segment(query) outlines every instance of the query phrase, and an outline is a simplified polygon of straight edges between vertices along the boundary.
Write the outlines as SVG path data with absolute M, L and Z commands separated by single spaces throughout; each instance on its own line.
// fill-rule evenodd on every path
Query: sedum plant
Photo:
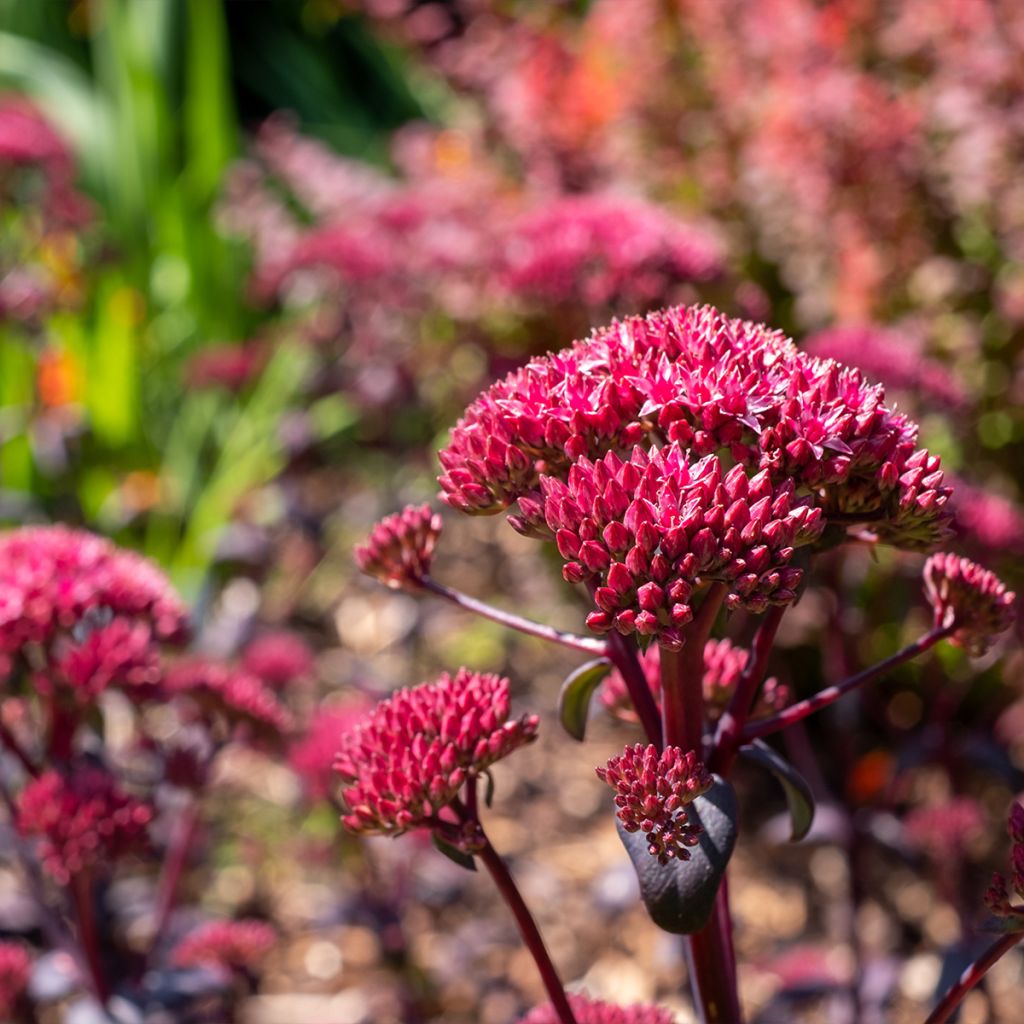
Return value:
M 932 554 L 923 565 L 924 595 L 933 612 L 932 626 L 913 642 L 877 664 L 797 701 L 766 672 L 781 621 L 799 599 L 821 556 L 843 544 L 888 545 L 911 552 L 933 551 L 952 536 L 951 490 L 937 457 L 918 444 L 918 424 L 887 403 L 884 391 L 853 368 L 806 354 L 778 332 L 702 307 L 678 307 L 616 322 L 557 353 L 533 360 L 486 390 L 469 406 L 440 455 L 442 500 L 469 516 L 505 513 L 512 528 L 556 550 L 565 581 L 588 595 L 587 635 L 570 634 L 487 605 L 432 578 L 431 563 L 442 520 L 425 505 L 386 518 L 356 550 L 358 566 L 390 587 L 437 596 L 515 629 L 592 656 L 563 686 L 558 702 L 561 721 L 574 739 L 583 740 L 588 705 L 602 680 L 604 705 L 638 724 L 642 737 L 595 771 L 611 787 L 620 836 L 638 875 L 641 894 L 654 924 L 685 937 L 690 994 L 703 1024 L 742 1022 L 727 884 L 728 865 L 739 831 L 731 776 L 740 755 L 778 776 L 789 797 L 795 840 L 807 834 L 814 813 L 808 784 L 766 740 L 944 641 L 981 656 L 1014 621 L 1014 596 L 991 572 L 951 552 Z M 524 1017 L 524 1024 L 667 1021 L 656 1007 L 615 1008 L 567 994 L 511 877 L 484 834 L 479 812 L 481 780 L 490 802 L 489 766 L 534 737 L 536 717 L 509 718 L 507 682 L 461 669 L 455 676 L 396 694 L 343 736 L 335 767 L 344 779 L 345 827 L 360 834 L 428 829 L 441 850 L 468 867 L 481 860 L 509 904 L 546 985 L 551 1003 Z M 930 1021 L 945 1020 L 990 964 L 1024 935 L 1010 889 L 1020 895 L 1020 807 L 1011 816 L 1015 874 L 1011 884 L 997 879 L 988 898 L 1004 935 L 937 1005 Z M 726 636 L 742 612 L 759 622 L 749 650 Z

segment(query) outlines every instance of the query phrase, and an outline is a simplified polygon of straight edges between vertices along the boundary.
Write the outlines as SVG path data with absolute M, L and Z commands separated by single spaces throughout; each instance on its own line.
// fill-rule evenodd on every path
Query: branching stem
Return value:
M 965 970 L 958 981 L 948 990 L 926 1020 L 924 1024 L 943 1024 L 950 1019 L 969 991 L 978 984 L 992 966 L 1024 938 L 1024 932 L 1015 932 L 1000 937 Z

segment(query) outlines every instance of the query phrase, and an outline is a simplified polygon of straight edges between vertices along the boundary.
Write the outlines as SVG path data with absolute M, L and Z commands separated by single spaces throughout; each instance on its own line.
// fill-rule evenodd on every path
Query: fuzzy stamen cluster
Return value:
M 595 769 L 598 776 L 614 789 L 617 814 L 627 832 L 643 831 L 649 841 L 648 852 L 664 865 L 671 859 L 689 860 L 689 848 L 697 845 L 702 828 L 688 817 L 687 805 L 710 788 L 713 780 L 694 751 L 684 752 L 679 747 L 667 746 L 660 756 L 654 744 L 625 747 L 623 754 L 612 757 L 603 768 Z
M 401 512 L 387 517 L 377 524 L 365 542 L 355 547 L 355 560 L 360 570 L 395 589 L 419 586 L 422 579 L 428 574 L 435 546 L 442 529 L 442 518 L 425 504 L 421 506 L 408 506 Z
M 416 827 L 437 825 L 437 812 L 451 804 L 465 782 L 536 737 L 538 716 L 528 715 L 509 721 L 509 680 L 495 675 L 476 673 L 461 667 L 454 676 L 444 674 L 435 682 L 400 691 L 378 705 L 356 728 L 342 736 L 334 767 L 347 785 L 342 798 L 349 812 L 341 819 L 348 830 L 360 834 L 399 834 Z
M 998 636 L 1013 624 L 1015 595 L 992 572 L 965 558 L 944 551 L 928 558 L 923 571 L 926 596 L 934 611 L 934 621 L 937 628 L 955 628 L 949 640 L 974 656 L 984 655 Z

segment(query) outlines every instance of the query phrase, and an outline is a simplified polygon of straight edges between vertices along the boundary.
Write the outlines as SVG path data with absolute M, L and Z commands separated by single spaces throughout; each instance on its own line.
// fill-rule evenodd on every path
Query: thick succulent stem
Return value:
M 607 656 L 608 644 L 604 641 L 559 630 L 500 609 L 440 583 L 429 576 L 424 576 L 420 581 L 423 588 L 429 592 L 451 602 L 461 608 L 517 631 L 575 650 L 598 656 Z
M 743 731 L 741 739 L 745 742 L 779 731 L 821 709 L 830 705 L 849 692 L 877 678 L 926 651 L 953 632 L 953 626 L 934 629 L 892 656 L 837 684 L 820 691 L 811 697 L 792 705 L 772 717 L 748 724 Z
M 924 1024 L 943 1024 L 950 1019 L 970 990 L 978 984 L 992 966 L 1024 938 L 1024 932 L 1015 932 L 1000 937 L 977 959 L 964 971 L 960 978 L 945 994 L 926 1020 Z
M 623 679 L 648 741 L 661 752 L 663 745 L 661 713 L 653 696 L 638 658 L 638 652 L 632 641 L 621 635 L 613 632 L 608 637 L 608 656 Z

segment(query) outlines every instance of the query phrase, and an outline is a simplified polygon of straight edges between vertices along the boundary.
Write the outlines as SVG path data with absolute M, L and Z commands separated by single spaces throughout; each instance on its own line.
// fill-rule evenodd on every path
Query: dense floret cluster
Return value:
M 52 770 L 29 782 L 18 797 L 16 827 L 23 836 L 42 839 L 41 861 L 45 870 L 59 885 L 67 885 L 70 879 L 96 865 L 109 864 L 118 858 L 145 845 L 148 827 L 153 815 L 151 807 L 122 791 L 112 776 L 98 767 L 78 767 L 67 778 Z
M 215 967 L 230 971 L 255 968 L 273 947 L 277 937 L 274 928 L 265 922 L 253 919 L 230 921 L 214 921 L 204 924 L 186 936 L 172 951 L 171 960 L 175 965 L 184 967 L 195 966 Z
M 598 776 L 614 789 L 617 814 L 627 832 L 643 831 L 649 843 L 648 852 L 663 864 L 672 859 L 688 860 L 690 848 L 698 843 L 701 827 L 687 816 L 687 805 L 710 788 L 713 780 L 694 751 L 684 752 L 670 745 L 659 755 L 655 745 L 636 744 L 625 748 L 622 754 L 612 757 L 605 766 L 595 769 Z
M 366 541 L 355 548 L 355 560 L 361 571 L 396 589 L 418 586 L 429 571 L 435 545 L 442 529 L 442 518 L 425 504 L 421 506 L 408 506 L 401 512 L 387 517 L 375 526 Z
M 946 864 L 962 856 L 971 843 L 984 835 L 986 822 L 983 810 L 977 801 L 968 797 L 958 797 L 933 806 L 917 808 L 908 815 L 905 822 L 905 835 L 909 844 L 936 862 Z
M 242 656 L 242 669 L 277 689 L 297 680 L 308 677 L 314 666 L 314 653 L 302 638 L 285 630 L 277 630 L 260 635 L 247 645 Z
M 924 568 L 925 594 L 934 611 L 934 620 L 936 628 L 952 628 L 951 642 L 964 648 L 972 656 L 980 656 L 990 648 L 999 634 L 1007 630 L 1013 624 L 1015 595 L 990 571 L 965 558 L 944 552 L 929 557 Z
M 340 738 L 359 725 L 367 710 L 362 701 L 347 704 L 322 707 L 317 711 L 304 736 L 291 747 L 290 762 L 293 769 L 302 781 L 307 796 L 314 801 L 324 799 L 333 792 L 339 780 L 334 768 L 334 762 L 338 751 Z
M 674 443 L 662 449 L 636 449 L 628 462 L 610 452 L 595 463 L 583 457 L 570 469 L 566 483 L 554 477 L 542 477 L 545 520 L 566 563 L 562 571 L 567 582 L 590 584 L 598 610 L 588 615 L 587 624 L 596 631 L 655 636 L 664 647 L 681 647 L 681 628 L 693 618 L 690 598 L 704 582 L 719 581 L 728 584 L 727 606 L 762 611 L 769 605 L 792 602 L 803 572 L 789 564 L 797 546 L 815 541 L 825 527 L 821 510 L 793 500 L 793 483 L 773 485 L 766 471 L 750 477 L 741 465 L 724 474 L 720 460 L 714 454 L 690 465 L 682 448 Z
M 674 1016 L 667 1010 L 654 1006 L 637 1004 L 629 1006 L 620 1006 L 578 995 L 569 995 L 568 1000 L 577 1024 L 673 1024 Z M 559 1018 L 555 1009 L 550 1004 L 533 1009 L 518 1024 L 559 1024 Z
M 454 677 L 444 673 L 436 682 L 400 691 L 381 703 L 354 729 L 341 737 L 335 767 L 346 786 L 342 798 L 349 812 L 341 820 L 350 831 L 362 834 L 398 834 L 417 827 L 437 824 L 436 813 L 453 802 L 465 782 L 536 737 L 538 718 L 530 715 L 509 721 L 509 680 L 460 668 Z
M 1000 873 L 994 874 L 991 885 L 985 897 L 985 903 L 996 916 L 1011 919 L 1018 923 L 1021 931 L 1024 931 L 1024 805 L 1015 802 L 1011 809 L 1008 822 L 1008 830 L 1011 841 L 1011 873 L 1009 881 Z

